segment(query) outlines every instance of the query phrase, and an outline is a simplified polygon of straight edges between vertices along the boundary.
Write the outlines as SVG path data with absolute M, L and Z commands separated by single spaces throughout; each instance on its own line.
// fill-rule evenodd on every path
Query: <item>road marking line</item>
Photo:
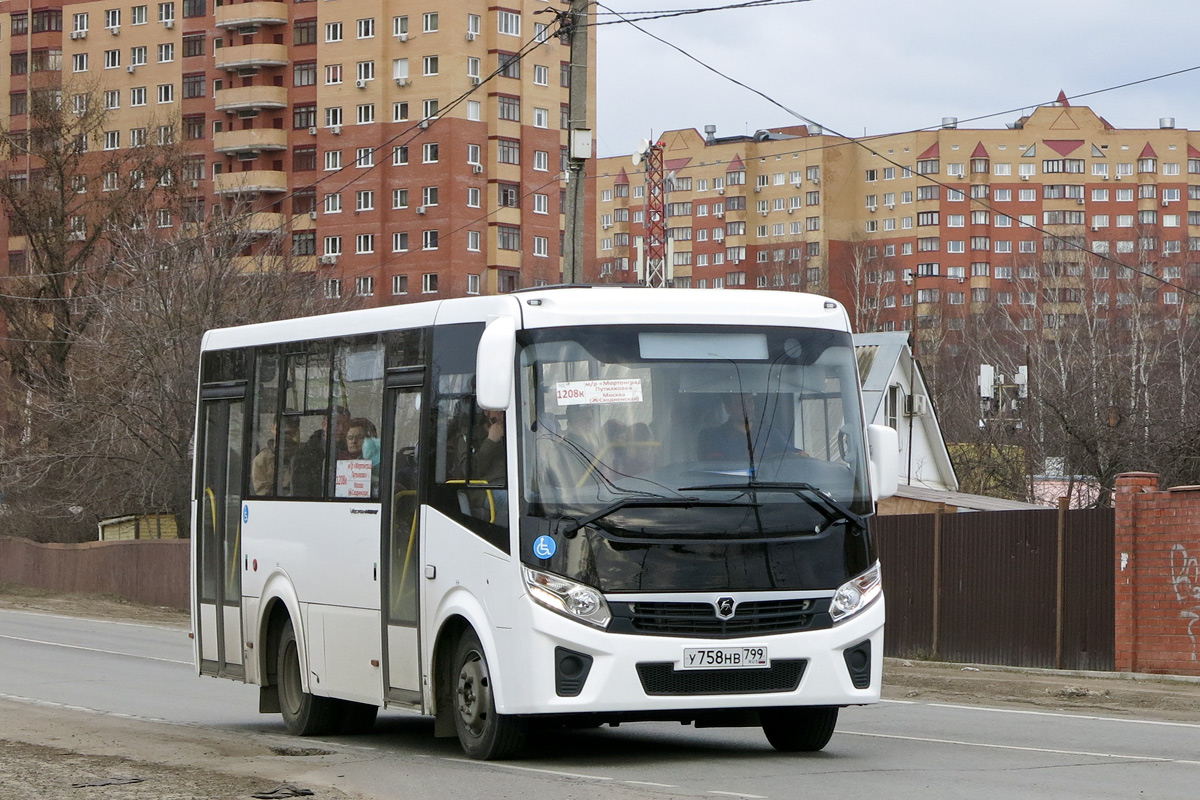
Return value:
M 665 784 L 653 782 L 630 780 L 625 780 L 620 783 L 644 786 L 649 786 L 663 788 L 679 788 L 677 785 Z
M 706 793 L 715 795 L 735 797 L 748 798 L 751 800 L 767 800 L 766 796 L 762 796 L 740 793 L 729 792 L 710 790 Z
M 118 625 L 184 632 L 187 629 L 172 626 L 150 623 L 142 623 L 65 615 L 47 612 L 21 609 L 0 608 L 0 613 L 24 614 L 78 622 L 92 622 L 113 625 Z
M 1160 757 L 1066 750 L 954 740 L 851 731 L 837 731 L 847 735 L 886 739 L 910 741 L 1016 751 L 1085 757 L 1117 759 L 1136 761 L 1172 763 L 1200 766 L 1200 761 Z
M 1104 716 L 1019 709 L 1014 709 L 926 702 L 906 700 L 881 700 L 880 703 L 915 705 L 972 711 L 1054 717 L 1085 720 L 1140 724 L 1173 727 L 1200 728 L 1200 724 L 1183 722 L 1118 718 Z
M 489 762 L 485 766 L 511 770 L 546 774 L 577 779 L 599 781 L 613 781 L 611 777 L 598 776 L 560 771 Z M 478 760 L 464 758 L 442 757 L 441 760 L 483 766 Z
M 98 653 L 150 660 L 181 665 L 192 666 L 193 662 L 143 655 L 101 649 L 61 643 L 0 634 L 0 639 L 5 639 L 22 642 L 52 646 Z

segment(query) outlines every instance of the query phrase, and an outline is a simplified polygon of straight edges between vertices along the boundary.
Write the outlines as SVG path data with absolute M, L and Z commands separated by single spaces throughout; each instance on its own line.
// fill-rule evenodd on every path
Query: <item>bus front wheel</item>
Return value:
M 760 715 L 762 728 L 770 744 L 777 750 L 783 752 L 813 752 L 822 750 L 830 740 L 835 729 L 839 711 L 838 707 L 793 707 L 785 708 L 764 709 Z
M 280 636 L 277 665 L 277 676 L 279 703 L 283 719 L 288 731 L 294 735 L 305 736 L 323 735 L 332 732 L 341 721 L 336 701 L 330 698 L 317 696 L 303 690 L 298 646 L 293 626 L 289 619 L 285 624 Z
M 457 736 L 465 753 L 473 759 L 486 760 L 502 759 L 516 755 L 523 748 L 527 732 L 527 721 L 517 717 L 498 714 L 495 709 L 494 688 L 483 647 L 474 631 L 468 629 L 459 640 L 452 663 L 452 676 L 454 715 Z

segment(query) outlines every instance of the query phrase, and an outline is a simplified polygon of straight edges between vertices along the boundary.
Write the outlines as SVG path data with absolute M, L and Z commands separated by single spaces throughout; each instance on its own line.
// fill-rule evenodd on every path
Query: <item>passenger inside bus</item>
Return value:
M 324 489 L 326 456 L 328 449 L 327 429 L 329 416 L 322 416 L 321 428 L 313 433 L 298 449 L 292 461 L 292 494 L 299 497 L 320 497 Z M 334 424 L 335 452 L 341 453 L 346 451 L 345 437 L 350 419 L 349 410 L 343 406 L 337 406 L 334 411 Z
M 271 495 L 275 489 L 276 464 L 280 464 L 279 494 L 286 495 L 291 493 L 292 460 L 299 442 L 299 421 L 293 417 L 285 417 L 283 421 L 283 450 L 276 459 L 278 428 L 277 422 L 272 422 L 270 438 L 252 460 L 251 473 L 252 491 L 255 496 Z

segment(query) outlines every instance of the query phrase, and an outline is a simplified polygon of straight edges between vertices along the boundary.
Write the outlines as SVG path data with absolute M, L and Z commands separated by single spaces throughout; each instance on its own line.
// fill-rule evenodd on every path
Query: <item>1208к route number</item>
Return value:
M 726 669 L 765 668 L 770 666 L 767 648 L 763 646 L 743 647 L 684 648 L 682 661 L 676 666 L 680 669 Z

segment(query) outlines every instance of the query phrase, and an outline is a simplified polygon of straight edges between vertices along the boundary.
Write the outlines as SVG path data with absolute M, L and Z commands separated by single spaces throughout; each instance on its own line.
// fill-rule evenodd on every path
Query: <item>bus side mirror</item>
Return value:
M 867 432 L 870 456 L 871 482 L 873 498 L 876 502 L 894 495 L 898 487 L 899 461 L 899 443 L 897 431 L 889 426 L 872 424 L 868 426 Z
M 476 399 L 480 408 L 494 410 L 507 410 L 513 389 L 516 324 L 514 318 L 507 316 L 497 316 L 489 321 L 478 344 L 476 366 Z

